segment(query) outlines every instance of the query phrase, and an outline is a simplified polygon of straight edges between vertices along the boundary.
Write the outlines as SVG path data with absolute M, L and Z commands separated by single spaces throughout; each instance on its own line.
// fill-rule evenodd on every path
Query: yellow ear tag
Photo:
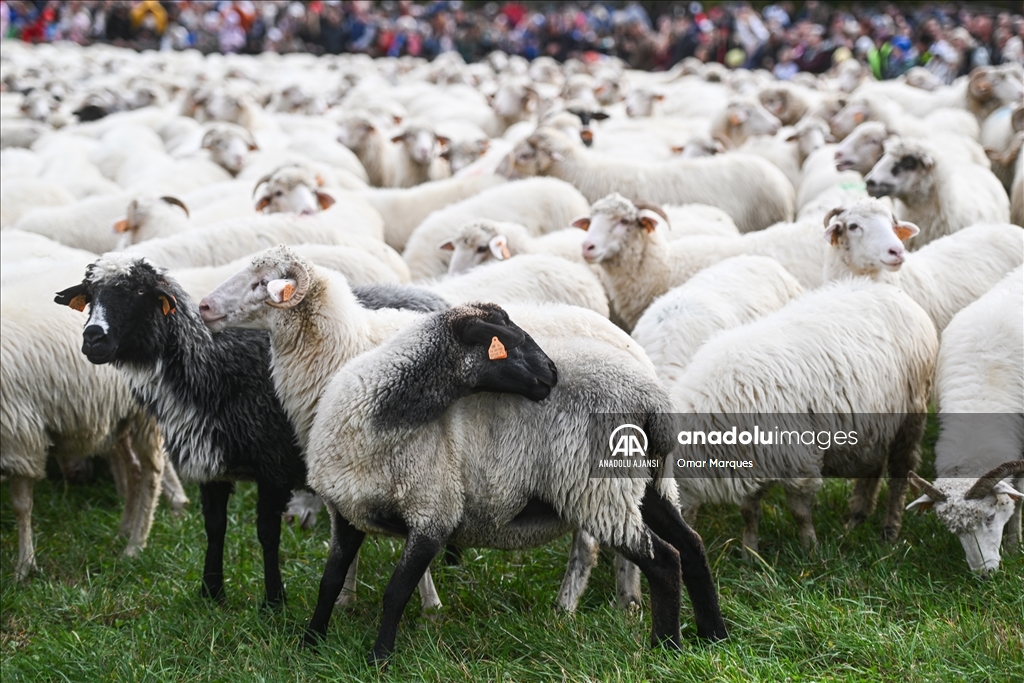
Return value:
M 80 311 L 84 311 L 86 304 L 86 298 L 83 294 L 79 294 L 72 298 L 68 304 L 69 307 L 75 310 Z
M 498 360 L 507 358 L 507 352 L 504 346 L 496 335 L 492 339 L 488 352 L 488 356 L 490 360 Z

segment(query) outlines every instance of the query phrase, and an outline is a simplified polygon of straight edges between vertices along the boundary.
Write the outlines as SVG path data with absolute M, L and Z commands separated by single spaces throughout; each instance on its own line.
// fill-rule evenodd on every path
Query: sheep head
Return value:
M 552 128 L 540 128 L 526 139 L 519 142 L 513 149 L 511 166 L 510 170 L 522 176 L 535 176 L 548 175 L 551 168 L 554 164 L 564 160 L 572 145 L 571 140 L 560 131 Z
M 933 510 L 947 529 L 958 536 L 964 549 L 970 569 L 976 573 L 986 574 L 998 569 L 1000 561 L 1000 548 L 1004 527 L 1014 513 L 1016 504 L 1024 499 L 1024 494 L 1002 479 L 1024 474 L 1024 459 L 1002 463 L 975 481 L 959 478 L 941 478 L 930 484 L 912 473 L 911 482 L 923 490 L 923 494 L 907 506 L 907 510 Z
M 323 178 L 309 169 L 298 165 L 285 165 L 259 179 L 254 188 L 253 197 L 264 187 L 255 207 L 257 211 L 271 213 L 295 213 L 301 215 L 311 215 L 320 210 L 325 210 L 335 203 L 334 198 L 322 190 Z
M 508 224 L 483 219 L 464 225 L 454 237 L 440 245 L 440 249 L 452 252 L 449 264 L 448 275 L 461 274 L 493 258 L 497 260 L 505 260 L 512 257 L 507 234 Z
M 168 217 L 179 209 L 184 212 L 186 218 L 190 217 L 189 211 L 184 202 L 174 196 L 164 196 L 157 198 L 144 196 L 133 199 L 127 206 L 125 216 L 114 222 L 112 226 L 114 232 L 124 235 L 118 248 L 123 248 L 129 245 L 148 239 L 146 235 L 146 228 L 165 217 Z
M 272 309 L 291 309 L 303 301 L 313 286 L 312 275 L 314 266 L 288 247 L 279 245 L 256 255 L 249 265 L 228 278 L 205 297 L 200 303 L 200 315 L 210 329 L 216 331 L 230 327 L 268 329 L 267 312 Z
M 906 251 L 903 242 L 919 233 L 919 228 L 912 223 L 897 220 L 891 210 L 881 201 L 874 199 L 863 199 L 850 207 L 833 209 L 825 218 L 824 238 L 831 244 L 834 258 L 838 258 L 848 270 L 854 274 L 872 276 L 882 271 L 898 271 L 906 258 Z
M 660 207 L 646 202 L 632 201 L 617 193 L 613 193 L 594 203 L 591 208 L 591 215 L 575 219 L 571 225 L 589 232 L 582 244 L 582 256 L 587 263 L 602 263 L 636 250 L 642 250 L 645 238 L 654 233 L 661 222 L 668 227 L 668 218 Z
M 834 157 L 838 171 L 855 170 L 863 175 L 867 175 L 884 154 L 884 144 L 893 134 L 882 122 L 870 121 L 859 125 L 837 146 Z
M 250 152 L 258 150 L 258 145 L 250 132 L 241 126 L 228 123 L 220 123 L 211 125 L 202 138 L 201 147 L 209 151 L 212 160 L 233 175 L 237 175 L 243 168 Z
M 428 128 L 421 126 L 409 126 L 401 133 L 391 138 L 392 142 L 403 146 L 410 159 L 415 163 L 422 166 L 427 166 L 440 156 L 450 143 L 450 140 L 446 137 L 438 135 Z
M 935 165 L 935 155 L 927 145 L 915 140 L 891 138 L 884 145 L 884 154 L 865 178 L 867 193 L 873 197 L 892 196 L 906 201 L 910 198 L 924 197 L 930 194 L 934 185 L 934 175 L 932 171 Z

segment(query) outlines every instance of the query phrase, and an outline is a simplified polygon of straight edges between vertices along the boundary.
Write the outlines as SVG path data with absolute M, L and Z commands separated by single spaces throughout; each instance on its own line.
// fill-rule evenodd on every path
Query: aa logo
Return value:
M 618 456 L 628 458 L 645 458 L 648 445 L 648 439 L 644 431 L 638 426 L 631 424 L 623 424 L 616 428 L 612 433 L 609 439 L 609 446 L 613 457 Z

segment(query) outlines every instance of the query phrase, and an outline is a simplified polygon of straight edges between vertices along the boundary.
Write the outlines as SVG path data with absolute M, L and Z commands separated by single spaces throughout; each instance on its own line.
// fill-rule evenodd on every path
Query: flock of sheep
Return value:
M 325 502 L 331 518 L 331 545 L 307 642 L 324 638 L 333 607 L 354 599 L 357 552 L 366 533 L 400 535 L 407 543 L 386 591 L 373 661 L 389 656 L 403 609 L 417 584 L 425 610 L 441 605 L 428 565 L 446 547 L 526 548 L 575 534 L 558 605 L 574 610 L 602 544 L 617 551 L 618 604 L 640 604 L 639 572 L 650 582 L 653 643 L 678 647 L 682 587 L 692 602 L 699 636 L 713 640 L 728 635 L 698 529 L 702 502 L 740 505 L 744 547 L 756 553 L 762 494 L 781 484 L 803 545 L 816 543 L 812 511 L 823 476 L 852 478 L 849 525 L 868 518 L 888 474 L 882 534 L 898 538 L 909 483 L 921 491 L 907 509 L 931 509 L 961 539 L 971 570 L 988 573 L 999 566 L 1001 541 L 1020 549 L 1024 469 L 1024 90 L 1020 66 L 984 67 L 946 87 L 915 70 L 897 81 L 877 82 L 851 59 L 819 78 L 801 73 L 794 81 L 687 60 L 664 74 L 631 71 L 618 62 L 528 61 L 498 53 L 468 66 L 453 52 L 433 60 L 264 54 L 252 57 L 5 43 L 0 61 L 2 309 L 0 468 L 10 484 L 20 540 L 14 575 L 23 580 L 36 566 L 31 526 L 32 491 L 51 455 L 69 472 L 78 458 L 105 455 L 126 502 L 120 528 L 131 556 L 144 548 L 161 491 L 176 512 L 188 502 L 179 480 L 198 482 L 208 541 L 201 593 L 222 598 L 227 504 L 235 481 L 255 481 L 267 603 L 285 601 L 278 556 L 282 514 L 308 525 Z M 717 469 L 699 477 L 673 477 L 674 413 L 821 416 L 862 436 L 855 444 L 777 448 L 752 477 Z M 642 426 L 660 466 L 623 478 L 593 477 L 589 422 L 592 413 L 614 413 Z M 927 411 L 932 402 L 940 415 L 934 483 L 915 475 Z M 735 459 L 735 446 L 717 445 L 708 452 Z

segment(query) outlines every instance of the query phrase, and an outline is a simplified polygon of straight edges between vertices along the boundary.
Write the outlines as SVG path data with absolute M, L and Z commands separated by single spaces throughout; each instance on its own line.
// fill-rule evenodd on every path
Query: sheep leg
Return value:
M 447 540 L 447 535 L 440 538 L 429 536 L 415 530 L 411 530 L 396 568 L 385 590 L 383 601 L 383 612 L 377 638 L 369 656 L 369 663 L 374 664 L 382 663 L 393 652 L 399 621 L 415 587 L 428 569 L 431 562 L 438 553 L 442 551 Z
M 644 521 L 656 535 L 666 540 L 678 552 L 683 581 L 693 606 L 698 636 L 711 640 L 725 639 L 728 635 L 719 604 L 717 591 L 701 537 L 686 524 L 675 505 L 650 485 L 643 500 L 642 513 Z M 680 604 L 676 602 L 676 614 L 678 618 Z M 653 607 L 653 591 L 652 587 L 652 611 Z
M 927 416 L 922 413 L 912 413 L 907 415 L 891 445 L 888 456 L 888 472 L 889 476 L 887 506 L 882 535 L 884 540 L 892 542 L 898 538 L 901 528 L 906 494 L 909 484 L 909 472 L 917 467 L 920 461 L 919 446 L 924 434 Z
M 186 494 L 173 466 L 169 462 L 165 462 L 161 482 L 161 493 L 171 507 L 171 514 L 177 517 L 182 516 L 185 508 L 190 502 Z
M 617 554 L 614 562 L 616 573 L 617 597 L 617 604 L 620 609 L 632 612 L 639 610 L 642 602 L 640 587 L 640 572 L 638 566 L 621 556 Z
M 431 573 L 428 567 L 423 574 L 418 583 L 417 587 L 420 593 L 422 611 L 429 616 L 429 613 L 436 612 L 442 607 L 440 600 L 433 582 Z
M 849 510 L 846 525 L 847 530 L 855 528 L 865 521 L 874 511 L 882 482 L 881 468 L 877 472 L 868 477 L 854 479 L 854 485 L 849 501 Z
M 18 529 L 19 550 L 15 573 L 16 580 L 22 581 L 32 572 L 37 570 L 35 559 L 31 520 L 33 501 L 34 480 L 30 478 L 12 474 L 10 484 L 12 503 L 16 517 Z
M 319 587 L 318 600 L 312 617 L 303 636 L 303 645 L 312 646 L 324 639 L 335 602 L 344 585 L 346 572 L 355 559 L 366 534 L 354 526 L 329 505 L 327 507 L 331 517 L 332 534 L 327 561 Z
M 203 597 L 220 601 L 224 600 L 223 573 L 223 565 L 224 545 L 227 522 L 227 504 L 233 489 L 233 483 L 225 481 L 214 481 L 200 485 L 201 503 L 207 539 L 207 545 L 201 591 Z
M 116 460 L 124 476 L 123 482 L 125 502 L 119 526 L 118 534 L 125 537 L 131 537 L 138 518 L 142 484 L 142 477 L 141 466 L 130 446 L 127 434 L 118 440 L 114 446 L 111 456 L 111 462 Z
M 580 528 L 574 534 L 566 571 L 557 598 L 557 605 L 566 612 L 573 613 L 578 605 L 579 599 L 586 587 L 592 569 L 597 563 L 599 545 L 593 537 Z
M 257 510 L 257 535 L 263 551 L 265 590 L 264 604 L 271 607 L 279 606 L 285 602 L 285 596 L 280 569 L 279 551 L 282 519 L 282 514 L 286 508 L 291 495 L 291 488 L 278 486 L 261 479 L 257 484 L 258 489 Z
M 743 547 L 753 553 L 757 553 L 759 545 L 759 537 L 758 528 L 761 515 L 761 498 L 763 492 L 760 491 L 744 499 L 740 506 L 741 515 L 744 521 L 744 527 L 742 541 Z
M 353 559 L 348 569 L 343 586 L 335 602 L 336 606 L 345 607 L 353 603 L 356 598 L 357 574 L 359 557 L 358 552 Z
M 680 619 L 681 597 L 681 570 L 679 553 L 675 548 L 645 527 L 652 544 L 653 556 L 649 556 L 644 552 L 637 552 L 627 547 L 618 548 L 618 552 L 637 565 L 648 581 L 651 595 L 652 629 L 651 643 L 653 647 L 662 646 L 673 649 L 681 649 Z
M 812 509 L 814 501 L 814 493 L 807 493 L 795 490 L 787 490 L 787 504 L 794 519 L 797 523 L 799 540 L 804 550 L 808 551 L 814 548 L 817 542 L 813 521 Z
M 127 498 L 128 492 L 128 482 L 127 484 L 128 475 L 125 465 L 115 445 L 109 461 L 110 471 L 115 484 L 115 489 L 118 496 L 122 498 Z
M 159 501 L 159 493 L 164 465 L 164 457 L 161 447 L 161 438 L 155 432 L 148 435 L 140 434 L 140 441 L 145 447 L 142 458 L 138 458 L 133 449 L 133 440 L 129 437 L 125 439 L 125 448 L 140 468 L 136 507 L 133 513 L 134 521 L 129 541 L 123 554 L 129 557 L 137 557 L 146 544 L 153 520 L 156 507 Z M 148 438 L 148 443 L 142 440 Z

